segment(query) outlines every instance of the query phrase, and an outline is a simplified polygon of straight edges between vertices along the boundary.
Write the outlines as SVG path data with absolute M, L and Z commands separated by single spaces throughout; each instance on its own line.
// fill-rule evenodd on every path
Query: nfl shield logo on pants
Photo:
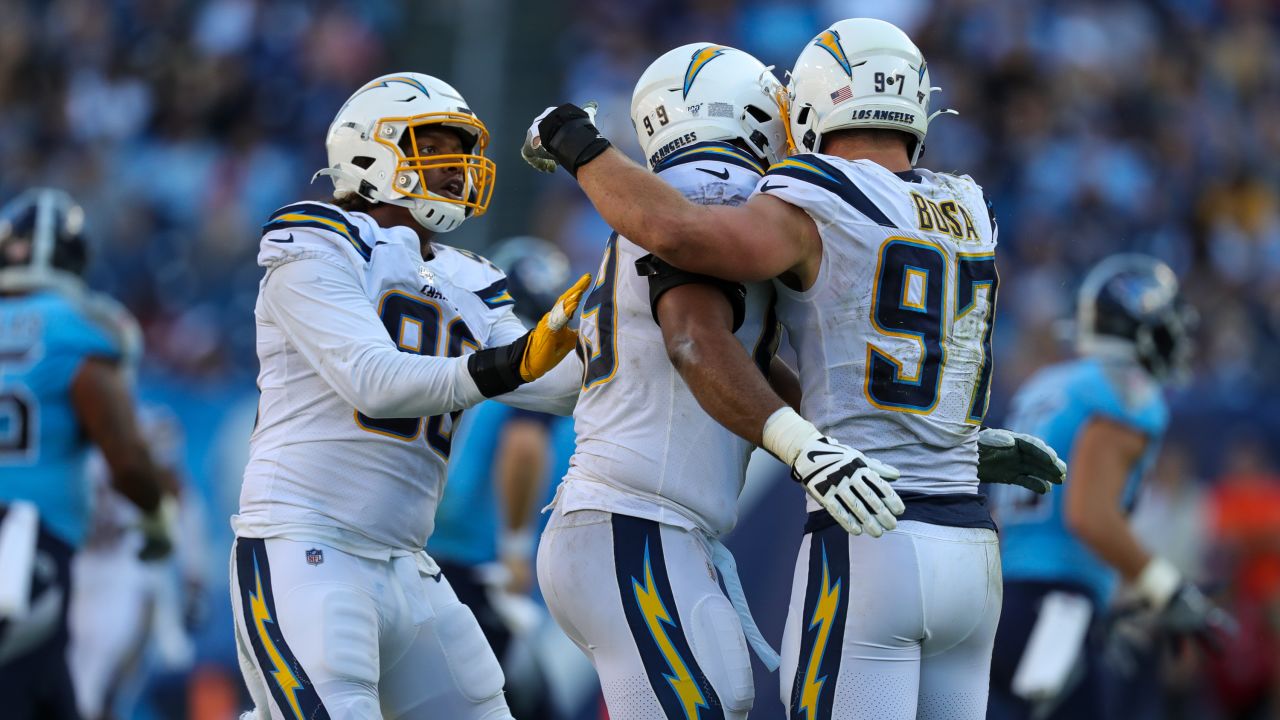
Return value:
M 315 566 L 322 564 L 324 561 L 323 551 L 317 548 L 313 548 L 305 551 L 306 562 L 310 565 Z

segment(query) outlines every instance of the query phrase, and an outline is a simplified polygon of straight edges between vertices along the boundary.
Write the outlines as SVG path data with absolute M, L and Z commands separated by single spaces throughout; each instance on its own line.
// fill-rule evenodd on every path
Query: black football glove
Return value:
M 611 146 L 610 142 L 600 134 L 594 123 L 594 105 L 590 103 L 586 109 L 569 103 L 547 110 L 535 120 L 527 135 L 526 146 L 521 152 L 534 168 L 549 172 L 554 170 L 545 162 L 535 162 L 534 158 L 547 154 L 559 165 L 576 177 L 579 168 L 599 155 Z

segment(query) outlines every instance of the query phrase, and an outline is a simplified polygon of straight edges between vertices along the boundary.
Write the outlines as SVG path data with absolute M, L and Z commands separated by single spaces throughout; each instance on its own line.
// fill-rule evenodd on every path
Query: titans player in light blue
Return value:
M 462 602 L 471 608 L 504 668 L 508 704 L 516 717 L 544 717 L 550 712 L 540 678 L 527 678 L 506 662 L 513 631 L 490 601 L 491 588 L 505 573 L 507 589 L 523 594 L 533 589 L 532 562 L 538 536 L 547 519 L 535 511 L 550 501 L 559 479 L 565 475 L 576 444 L 572 418 L 523 410 L 488 400 L 466 411 L 457 430 L 449 463 L 446 487 L 439 504 L 429 549 Z M 502 241 L 488 257 L 506 273 L 509 293 L 517 314 L 531 327 L 538 319 L 525 315 L 554 302 L 570 276 L 569 260 L 555 245 L 539 238 L 523 236 Z
M 1000 528 L 1004 583 L 1004 604 L 993 659 L 989 718 L 1099 718 L 1103 712 L 1096 619 L 1106 608 L 1118 580 L 1122 580 L 1168 630 L 1199 633 L 1222 622 L 1222 614 L 1167 561 L 1143 549 L 1129 527 L 1127 516 L 1137 498 L 1139 482 L 1152 464 L 1169 420 L 1163 387 L 1187 370 L 1192 314 L 1180 296 L 1177 279 L 1167 264 L 1143 255 L 1123 254 L 1108 257 L 1089 272 L 1079 293 L 1076 332 L 1080 357 L 1039 371 L 1015 395 L 1010 428 L 1041 437 L 1069 462 L 1070 471 L 1064 491 L 1038 495 L 1012 485 L 991 488 Z
M 82 210 L 64 192 L 33 188 L 0 210 L 0 596 L 0 691 L 7 718 L 76 718 L 77 714 L 66 659 L 68 637 L 66 624 L 71 555 L 84 538 L 90 515 L 90 490 L 84 468 L 91 443 L 100 449 L 111 472 L 114 487 L 144 511 L 145 559 L 168 553 L 161 472 L 152 461 L 137 425 L 127 366 L 138 348 L 136 326 L 126 312 L 110 299 L 89 293 L 79 278 L 87 259 Z

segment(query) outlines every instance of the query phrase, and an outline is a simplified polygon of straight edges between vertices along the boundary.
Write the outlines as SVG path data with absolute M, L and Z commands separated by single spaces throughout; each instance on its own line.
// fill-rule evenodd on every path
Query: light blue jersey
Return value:
M 126 353 L 127 319 L 112 301 L 44 290 L 23 295 L 0 296 L 0 503 L 23 499 L 35 504 L 44 523 L 58 538 L 78 547 L 86 531 L 90 512 L 90 491 L 84 467 L 90 446 L 70 402 L 70 386 L 83 361 L 90 356 L 119 361 Z
M 1141 478 L 1151 465 L 1167 425 L 1168 410 L 1159 385 L 1145 370 L 1130 362 L 1085 358 L 1058 364 L 1037 372 L 1020 390 L 1014 400 L 1009 429 L 1040 436 L 1069 462 L 1078 432 L 1091 417 L 1103 417 L 1129 426 L 1149 436 L 1146 452 L 1130 474 L 1122 496 L 1126 511 L 1132 510 Z M 1063 516 L 1064 487 L 1041 496 L 1016 486 L 992 486 L 993 509 L 1000 527 L 1005 582 L 1022 580 L 1076 583 L 1088 589 L 1097 603 L 1105 603 L 1115 583 L 1115 573 L 1066 529 Z M 1069 471 L 1066 484 L 1073 482 Z
M 503 426 L 516 417 L 547 419 L 551 442 L 551 453 L 547 470 L 547 503 L 565 472 L 574 450 L 573 419 L 522 411 L 494 401 L 486 401 L 466 411 L 454 437 L 445 488 L 437 510 L 435 529 L 428 542 L 428 551 L 435 559 L 472 566 L 498 561 L 498 536 L 502 509 L 494 487 L 494 460 Z M 540 530 L 546 519 L 540 518 L 536 526 Z

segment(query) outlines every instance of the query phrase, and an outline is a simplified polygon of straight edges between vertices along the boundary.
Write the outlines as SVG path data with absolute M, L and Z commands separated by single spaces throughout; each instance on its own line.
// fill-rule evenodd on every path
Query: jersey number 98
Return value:
M 456 357 L 462 356 L 467 348 L 477 349 L 478 345 L 472 333 L 461 318 L 456 318 L 443 328 L 441 310 L 435 302 L 399 291 L 391 291 L 383 295 L 379 305 L 379 316 L 391 337 L 401 351 L 425 355 Z M 461 413 L 457 411 L 448 415 L 439 415 L 426 418 L 372 418 L 356 411 L 356 422 L 362 429 L 407 441 L 416 440 L 426 423 L 426 442 L 442 457 L 448 459 L 451 446 L 452 429 Z

